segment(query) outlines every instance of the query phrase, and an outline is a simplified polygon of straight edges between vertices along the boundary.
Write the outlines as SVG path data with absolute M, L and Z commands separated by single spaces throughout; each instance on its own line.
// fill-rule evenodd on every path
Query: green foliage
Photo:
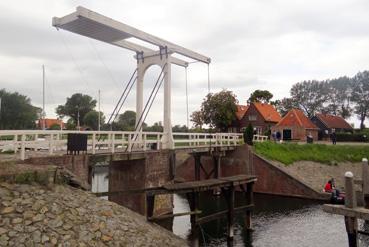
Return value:
M 80 125 L 83 126 L 84 124 L 84 118 L 86 114 L 94 109 L 96 105 L 96 100 L 93 100 L 91 96 L 87 95 L 84 95 L 80 93 L 75 93 L 77 94 L 73 94 L 70 98 L 68 97 L 65 104 L 64 105 L 60 105 L 56 108 L 56 112 L 58 116 L 62 118 L 66 116 L 68 116 L 74 120 L 74 123 L 78 123 L 78 118 L 79 116 Z
M 249 145 L 253 145 L 253 127 L 250 122 L 247 127 L 244 131 L 243 135 L 244 139 L 245 140 L 243 141 Z
M 151 126 L 149 126 L 142 128 L 145 130 L 143 131 L 152 132 L 163 132 L 163 127 L 161 122 L 157 122 L 155 123 Z
M 181 125 L 183 126 L 177 125 L 176 125 L 172 127 L 172 132 L 188 132 L 188 129 L 186 125 Z
M 40 108 L 32 106 L 29 98 L 16 92 L 12 93 L 8 92 L 3 88 L 0 92 L 1 103 L 0 110 L 0 129 L 33 129 L 36 127 L 35 123 L 41 113 Z
M 350 162 L 360 162 L 364 157 L 368 157 L 369 151 L 369 146 L 365 145 L 335 145 L 313 144 L 307 144 L 285 143 L 281 144 L 272 142 L 261 142 L 254 144 L 255 152 L 260 155 L 268 159 L 278 161 L 286 165 L 290 165 L 297 161 L 312 161 L 330 165 L 334 163 L 347 161 Z
M 126 131 L 133 131 L 135 130 L 136 118 L 136 113 L 137 112 L 128 110 L 121 114 L 119 115 L 117 125 L 121 130 Z
M 271 93 L 267 90 L 255 90 L 250 96 L 248 100 L 248 103 L 259 102 L 265 103 L 269 103 L 270 99 L 273 98 L 273 94 Z
M 202 129 L 202 127 L 204 123 L 204 121 L 203 116 L 201 111 L 196 111 L 192 112 L 192 113 L 190 117 L 191 122 L 195 123 L 194 124 L 194 127 L 197 128 Z
M 49 128 L 49 130 L 60 130 L 61 128 L 59 124 L 56 123 L 52 124 Z
M 327 102 L 328 96 L 328 89 L 325 81 L 319 81 L 314 80 L 310 81 L 304 81 L 293 85 L 290 91 L 291 97 L 293 102 L 298 102 L 299 106 L 306 113 L 309 118 L 313 116 L 316 112 L 321 112 L 324 108 L 323 103 Z
M 238 102 L 234 93 L 226 90 L 222 90 L 222 91 L 214 94 L 210 93 L 208 94 L 202 103 L 201 111 L 203 118 L 205 124 L 209 124 L 213 128 L 217 128 L 221 131 L 226 131 L 231 124 L 234 119 L 235 121 L 235 114 L 237 110 L 237 104 Z
M 99 112 L 94 110 L 93 110 L 89 112 L 84 116 L 83 121 L 85 126 L 90 128 L 93 130 L 98 130 L 98 126 Z M 104 112 L 100 112 L 100 126 L 102 126 L 103 125 L 105 121 L 105 117 L 103 113 Z
M 358 115 L 360 122 L 361 120 L 360 128 L 363 129 L 365 128 L 364 122 L 369 113 L 369 71 L 363 71 L 365 72 L 361 72 L 357 73 L 353 79 L 352 101 L 356 103 L 355 107 L 354 108 L 354 112 Z
M 67 121 L 65 126 L 67 130 L 76 130 L 76 124 L 72 118 L 69 118 L 68 121 Z
M 292 98 L 284 98 L 280 100 L 277 100 L 270 102 L 274 107 L 275 105 L 276 110 L 280 113 L 281 116 L 283 116 L 288 113 L 287 112 L 293 108 L 298 109 L 300 108 L 298 102 L 297 102 Z

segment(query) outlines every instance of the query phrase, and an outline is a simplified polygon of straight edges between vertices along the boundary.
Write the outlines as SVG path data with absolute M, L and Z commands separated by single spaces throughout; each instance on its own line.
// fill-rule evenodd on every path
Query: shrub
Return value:
M 244 139 L 245 140 L 243 141 L 249 145 L 253 145 L 253 127 L 250 122 L 249 124 L 245 130 L 243 134 Z
M 349 133 L 336 133 L 336 140 L 339 142 L 368 142 L 368 139 L 369 135 L 358 133 L 353 133 L 355 134 Z

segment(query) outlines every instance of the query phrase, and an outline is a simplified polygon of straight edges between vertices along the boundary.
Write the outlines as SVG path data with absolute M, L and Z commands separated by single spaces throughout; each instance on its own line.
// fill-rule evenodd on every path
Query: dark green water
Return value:
M 339 247 L 348 245 L 343 217 L 329 214 L 322 211 L 322 206 L 316 202 L 307 200 L 255 194 L 255 209 L 252 217 L 254 230 L 250 237 L 244 230 L 244 216 L 241 214 L 236 215 L 234 246 L 248 246 L 295 247 L 300 246 L 305 247 L 316 246 Z M 226 219 L 219 219 L 202 225 L 200 229 L 200 246 L 227 246 L 226 235 Z M 225 203 L 222 197 L 215 197 L 210 194 L 204 194 L 200 200 L 200 205 L 202 209 L 206 208 L 206 214 L 220 210 L 225 209 Z M 173 225 L 173 232 L 178 235 L 184 238 L 189 238 L 190 230 L 190 221 L 189 216 L 184 216 L 175 218 Z M 174 199 L 175 208 L 175 212 L 182 212 L 188 210 L 188 206 L 187 201 L 183 197 L 176 195 Z M 359 246 L 369 246 L 369 242 L 366 237 L 360 236 Z M 243 200 L 237 194 L 237 202 L 241 204 Z M 364 227 L 362 222 L 359 222 L 360 228 Z

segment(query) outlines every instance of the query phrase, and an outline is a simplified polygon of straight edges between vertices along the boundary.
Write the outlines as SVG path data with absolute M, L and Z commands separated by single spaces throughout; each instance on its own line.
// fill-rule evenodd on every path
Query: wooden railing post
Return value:
M 92 154 L 95 154 L 96 153 L 95 149 L 96 143 L 96 133 L 93 133 L 92 136 Z
M 115 135 L 113 132 L 111 135 L 111 153 L 115 153 Z
M 362 176 L 363 188 L 364 206 L 365 208 L 369 208 L 369 173 L 368 160 L 367 158 L 363 158 L 362 161 Z
M 50 134 L 49 139 L 49 154 L 52 155 L 53 153 L 53 134 Z
M 15 134 L 13 139 L 13 143 L 14 153 L 17 153 L 18 149 L 18 142 L 17 144 L 18 140 L 18 136 L 19 135 Z
M 20 156 L 21 160 L 25 160 L 25 142 L 26 138 L 25 134 L 22 134 L 21 139 L 21 149 Z
M 355 208 L 357 205 L 355 192 L 354 183 L 354 177 L 352 172 L 349 171 L 345 173 L 345 188 L 346 192 L 345 199 L 345 206 L 348 208 Z M 345 216 L 345 224 L 348 237 L 349 247 L 357 247 L 357 219 L 358 218 Z
M 131 134 L 128 134 L 128 145 L 127 143 L 128 147 L 127 151 L 130 152 L 131 152 L 132 148 L 131 138 Z

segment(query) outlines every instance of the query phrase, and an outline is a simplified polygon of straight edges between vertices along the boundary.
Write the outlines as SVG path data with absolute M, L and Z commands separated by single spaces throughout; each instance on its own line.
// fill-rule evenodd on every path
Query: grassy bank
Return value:
M 265 142 L 261 143 L 254 143 L 255 152 L 260 155 L 268 159 L 278 161 L 286 165 L 289 165 L 297 161 L 313 161 L 326 164 L 333 165 L 339 162 L 343 162 L 347 161 L 352 162 L 360 162 L 364 157 L 368 157 L 369 153 L 369 146 L 351 145 L 337 145 L 311 144 L 304 144 L 288 143 L 278 144 L 271 142 Z

